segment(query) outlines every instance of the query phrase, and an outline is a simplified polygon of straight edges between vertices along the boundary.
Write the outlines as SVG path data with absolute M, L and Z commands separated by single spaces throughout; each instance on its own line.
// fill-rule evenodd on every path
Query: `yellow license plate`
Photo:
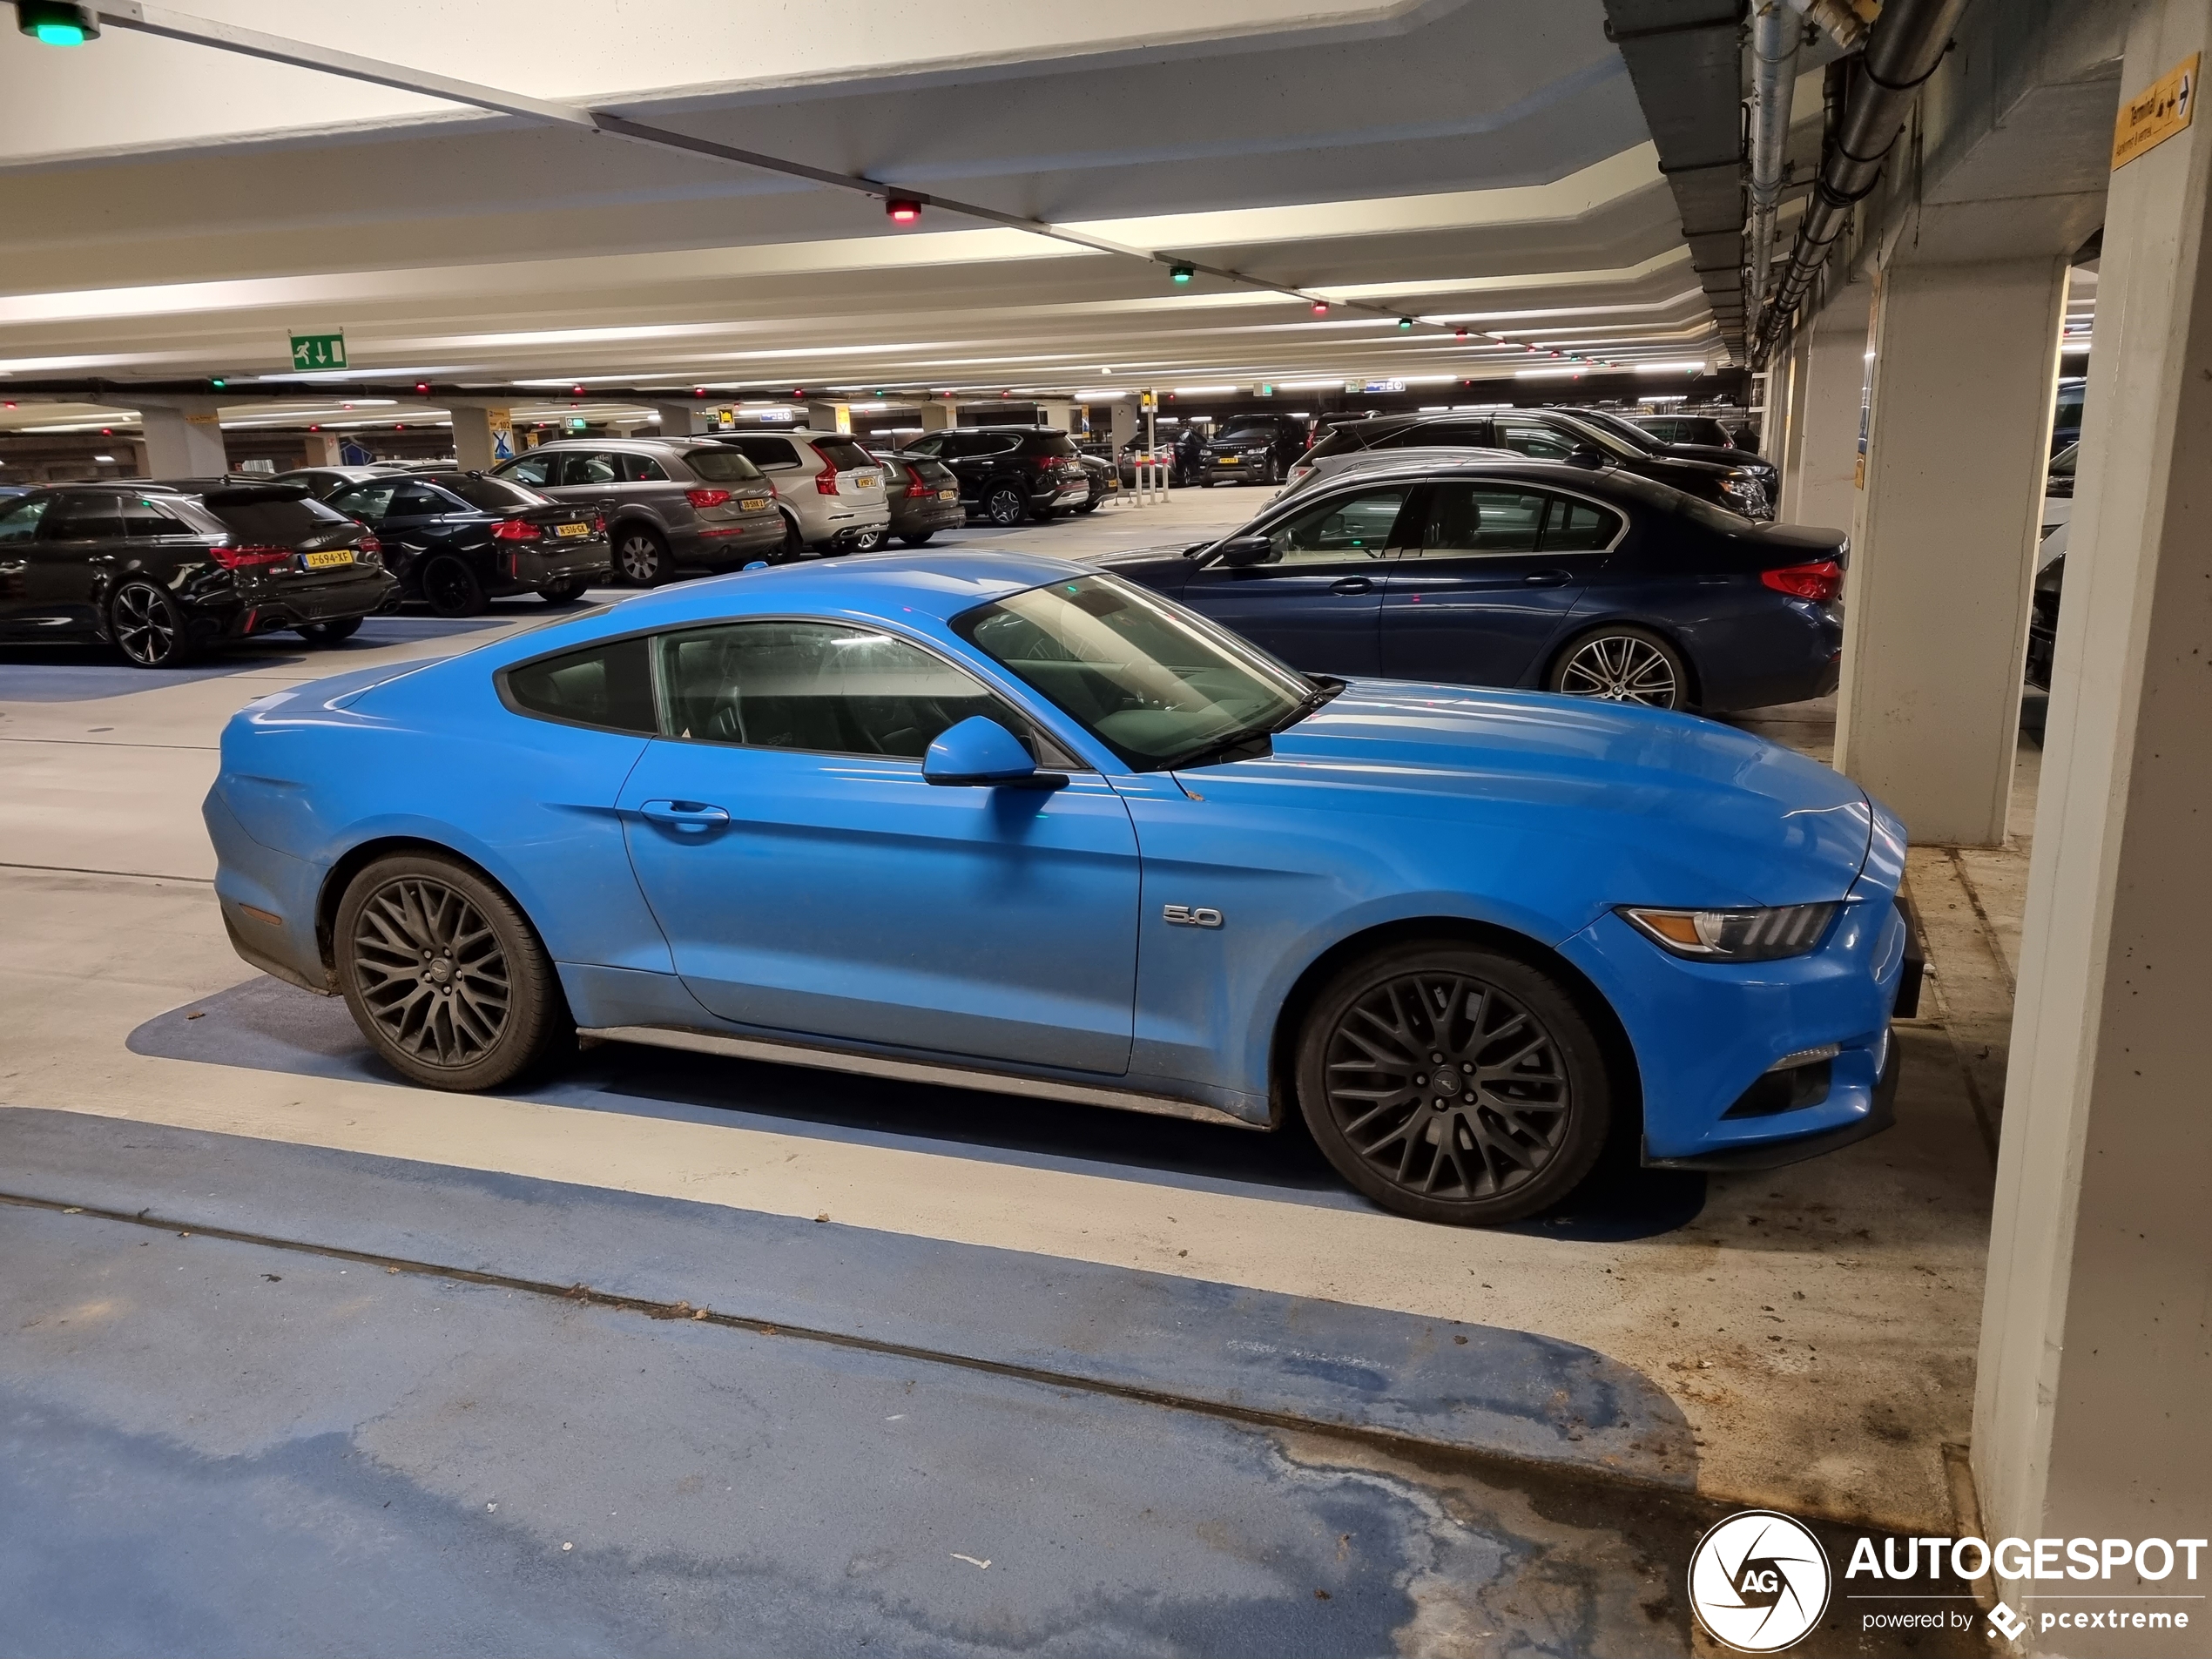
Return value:
M 564 537 L 583 536 L 590 534 L 591 525 L 587 523 L 568 523 L 556 526 L 556 535 Z
M 352 549 L 342 549 L 307 554 L 303 556 L 303 567 L 309 569 L 321 569 L 349 565 L 355 562 L 355 554 Z
M 1224 465 L 1234 465 L 1240 464 L 1241 458 L 1235 456 L 1217 457 L 1217 464 Z
M 955 489 L 942 489 L 938 493 L 938 500 L 944 502 L 950 502 L 959 499 L 959 491 Z
M 758 511 L 769 506 L 769 498 L 764 497 L 742 498 L 738 503 L 741 509 L 748 511 Z
M 858 487 L 863 489 L 880 488 L 881 482 L 879 476 L 863 475 L 857 478 Z

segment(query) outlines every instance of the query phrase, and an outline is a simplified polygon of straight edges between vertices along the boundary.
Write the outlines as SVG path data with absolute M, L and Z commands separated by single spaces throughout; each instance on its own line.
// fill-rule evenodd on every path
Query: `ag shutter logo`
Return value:
M 1693 1552 L 1689 1572 L 1689 1597 L 1697 1620 L 1709 1635 L 1725 1646 L 1749 1653 L 1777 1653 L 1803 1639 L 1822 1619 L 1830 1600 L 1831 1573 L 1824 1549 L 1811 1532 L 1794 1519 L 1775 1512 L 1749 1511 L 1725 1518 L 1705 1534 Z

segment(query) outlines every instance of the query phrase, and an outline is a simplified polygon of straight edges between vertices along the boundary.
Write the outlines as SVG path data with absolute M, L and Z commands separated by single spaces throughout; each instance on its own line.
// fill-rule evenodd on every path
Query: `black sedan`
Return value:
M 377 540 L 353 521 L 314 501 L 300 485 L 200 480 L 169 483 L 128 481 L 40 489 L 0 506 L 0 637 L 49 638 L 88 635 L 114 644 L 131 664 L 147 668 L 179 667 L 212 645 L 290 629 L 314 644 L 334 644 L 353 635 L 364 617 L 397 604 L 400 585 L 381 563 Z
M 603 518 L 588 507 L 559 503 L 523 485 L 477 473 L 443 472 L 371 479 L 332 495 L 328 506 L 373 528 L 384 545 L 385 557 L 409 597 L 420 597 L 438 615 L 455 617 L 480 614 L 493 597 L 534 591 L 550 604 L 568 604 L 609 574 L 611 560 Z
M 1234 535 L 1175 554 L 1140 553 L 1103 559 L 1103 567 L 1182 600 L 1302 671 L 1320 674 L 1527 688 L 1716 713 L 1822 697 L 1838 683 L 1844 537 L 1840 532 L 1757 523 L 1624 469 L 1548 462 L 1467 461 L 1358 471 L 1278 501 Z

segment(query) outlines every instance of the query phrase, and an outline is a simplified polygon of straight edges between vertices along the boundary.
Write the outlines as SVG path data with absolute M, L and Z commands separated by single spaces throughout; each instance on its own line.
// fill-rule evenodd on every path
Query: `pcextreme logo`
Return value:
M 1817 1538 L 1793 1518 L 1774 1512 L 1748 1511 L 1728 1517 L 1707 1531 L 1693 1551 L 1689 1573 L 1689 1600 L 1699 1623 L 1713 1639 L 1731 1649 L 1748 1653 L 1775 1653 L 1793 1646 L 1817 1625 L 1827 1608 L 1832 1582 L 1830 1565 Z

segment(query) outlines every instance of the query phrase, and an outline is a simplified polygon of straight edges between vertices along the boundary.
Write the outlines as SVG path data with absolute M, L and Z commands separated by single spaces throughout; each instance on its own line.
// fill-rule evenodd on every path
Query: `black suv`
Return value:
M 1075 445 L 1064 430 L 1047 428 L 993 427 L 954 428 L 929 434 L 905 446 L 901 453 L 940 461 L 956 476 L 966 510 L 995 525 L 1012 526 L 1028 518 L 1046 519 L 1056 510 L 1078 507 L 1088 498 L 1091 489 Z
M 1280 484 L 1309 447 L 1309 431 L 1304 420 L 1286 415 L 1247 415 L 1232 417 L 1204 445 L 1196 465 L 1196 481 L 1207 488 L 1221 482 Z
M 208 646 L 289 629 L 313 644 L 334 644 L 353 635 L 365 617 L 398 604 L 401 585 L 383 565 L 378 542 L 359 524 L 312 499 L 302 485 L 202 479 L 158 482 L 135 480 L 44 488 L 0 504 L 0 637 L 91 636 L 113 644 L 134 666 L 180 667 Z
M 1315 464 L 1360 450 L 1435 447 L 1503 449 L 1539 460 L 1568 461 L 1595 468 L 1610 463 L 1754 519 L 1774 517 L 1774 468 L 1751 456 L 1727 462 L 1679 453 L 1642 433 L 1635 442 L 1586 410 L 1517 409 L 1491 413 L 1459 412 L 1430 415 L 1397 415 L 1337 423 L 1291 475 L 1293 489 L 1314 476 Z

